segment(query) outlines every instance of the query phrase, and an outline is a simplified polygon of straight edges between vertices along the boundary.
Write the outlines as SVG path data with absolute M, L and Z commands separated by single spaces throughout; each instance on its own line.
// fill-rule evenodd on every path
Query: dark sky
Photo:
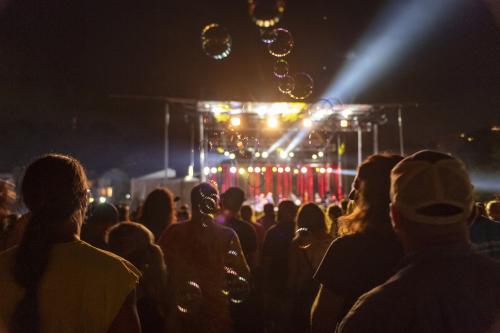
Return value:
M 162 166 L 162 103 L 113 99 L 111 95 L 124 94 L 216 99 L 271 100 L 284 99 L 277 90 L 271 74 L 273 61 L 260 41 L 258 31 L 248 16 L 246 0 L 177 1 L 159 0 L 132 1 L 128 0 L 2 0 L 0 6 L 0 115 L 3 142 L 1 150 L 0 173 L 24 164 L 35 155 L 50 151 L 60 151 L 73 154 L 83 160 L 88 168 L 98 173 L 113 167 L 120 167 L 133 175 L 156 170 Z M 389 102 L 418 103 L 421 107 L 407 111 L 405 122 L 408 144 L 416 149 L 430 145 L 440 137 L 452 133 L 469 132 L 500 122 L 500 30 L 484 2 L 470 0 L 463 10 L 448 18 L 427 38 L 428 42 L 406 55 L 406 59 L 357 97 L 356 102 Z M 376 15 L 387 2 L 382 0 L 289 0 L 281 25 L 292 32 L 296 45 L 288 60 L 291 66 L 312 74 L 316 88 L 310 102 L 318 98 L 338 72 L 350 50 L 363 35 Z M 233 40 L 233 51 L 227 60 L 215 61 L 201 53 L 200 34 L 203 25 L 216 21 L 228 28 Z M 187 161 L 187 125 L 181 108 L 174 107 L 172 118 L 172 164 L 182 172 Z

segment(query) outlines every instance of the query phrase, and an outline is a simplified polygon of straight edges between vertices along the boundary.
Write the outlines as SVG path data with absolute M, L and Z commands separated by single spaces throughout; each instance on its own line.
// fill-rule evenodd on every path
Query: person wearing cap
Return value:
M 399 271 L 386 282 L 361 296 L 339 326 L 337 332 L 385 332 L 498 332 L 500 315 L 500 263 L 473 251 L 469 238 L 468 222 L 476 216 L 471 182 L 462 162 L 446 154 L 432 151 L 422 151 L 406 158 L 395 166 L 391 173 L 391 215 L 393 227 L 403 245 L 406 255 Z

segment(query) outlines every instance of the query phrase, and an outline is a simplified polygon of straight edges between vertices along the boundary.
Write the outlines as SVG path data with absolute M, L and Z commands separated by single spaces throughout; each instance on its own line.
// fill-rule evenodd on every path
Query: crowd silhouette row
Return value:
M 283 200 L 276 207 L 271 203 L 265 204 L 263 213 L 258 215 L 245 202 L 245 192 L 234 186 L 221 194 L 214 183 L 200 183 L 191 190 L 190 206 L 176 207 L 173 194 L 166 188 L 154 189 L 136 211 L 130 212 L 127 206 L 90 202 L 90 191 L 84 169 L 77 159 L 64 155 L 49 154 L 36 159 L 25 171 L 19 193 L 28 212 L 19 217 L 12 210 L 17 191 L 10 182 L 0 181 L 0 333 L 67 333 L 206 332 L 210 333 L 401 332 L 500 332 L 500 221 L 500 201 L 494 200 L 483 206 L 474 201 L 474 190 L 463 163 L 450 155 L 434 151 L 421 151 L 405 158 L 387 154 L 372 155 L 359 166 L 348 199 L 325 208 L 306 202 L 299 207 L 291 200 Z

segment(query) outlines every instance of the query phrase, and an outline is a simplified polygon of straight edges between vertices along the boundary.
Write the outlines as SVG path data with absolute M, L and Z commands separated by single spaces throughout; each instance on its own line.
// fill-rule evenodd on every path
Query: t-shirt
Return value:
M 382 234 L 374 232 L 364 232 L 338 238 L 332 242 L 315 275 L 315 279 L 335 294 L 344 298 L 344 306 L 339 318 L 342 318 L 361 295 L 384 282 L 395 273 L 397 265 L 403 257 L 403 250 L 399 242 L 394 234 Z
M 229 301 L 223 291 L 227 290 L 225 265 L 229 267 L 242 277 L 248 278 L 249 270 L 241 249 L 238 238 L 233 230 L 213 222 L 203 224 L 189 221 L 170 225 L 159 240 L 159 244 L 163 251 L 166 265 L 169 273 L 169 285 L 173 290 L 173 301 L 170 305 L 169 318 L 167 322 L 169 332 L 215 332 L 219 333 L 230 332 L 232 324 L 229 309 Z M 185 298 L 186 294 L 191 298 L 190 302 L 193 309 L 185 309 L 191 312 L 187 315 L 178 309 L 178 301 Z M 193 298 L 193 283 L 198 287 L 199 295 Z M 190 292 L 186 287 L 191 285 Z
M 113 254 L 93 247 L 85 242 L 78 240 L 70 242 L 55 244 L 51 250 L 48 265 L 39 285 L 39 296 L 41 327 L 41 332 L 50 333 L 70 332 L 74 333 L 85 332 L 106 333 L 128 295 L 136 287 L 140 274 L 134 266 L 124 259 Z M 17 247 L 14 247 L 0 254 L 0 322 L 8 323 L 17 305 L 24 293 L 24 289 L 17 284 L 11 271 Z
M 356 332 L 389 333 L 439 333 L 443 332 L 466 333 L 497 332 L 499 330 L 488 330 L 500 316 L 500 263 L 472 251 L 469 246 L 457 246 L 431 249 L 408 257 L 404 266 L 398 273 L 385 283 L 362 296 L 341 323 L 339 332 L 346 333 Z
M 283 294 L 287 292 L 286 284 L 288 275 L 288 270 L 289 248 L 295 232 L 295 226 L 293 222 L 280 222 L 270 228 L 266 234 L 262 252 L 263 258 L 268 266 L 266 270 L 268 276 L 264 276 L 268 291 L 277 294 Z
M 491 220 L 484 216 L 479 216 L 470 227 L 470 237 L 476 251 L 496 259 L 500 259 L 500 222 L 495 221 Z
M 244 254 L 246 259 L 247 263 L 253 263 L 254 256 L 255 256 L 258 248 L 257 239 L 257 234 L 255 228 L 251 223 L 237 219 L 238 218 L 232 218 L 225 221 L 225 225 L 235 231 L 238 237 Z

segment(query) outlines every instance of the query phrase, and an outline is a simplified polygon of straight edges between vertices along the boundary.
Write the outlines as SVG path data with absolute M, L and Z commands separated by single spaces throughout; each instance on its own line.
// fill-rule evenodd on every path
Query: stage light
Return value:
M 286 171 L 284 172 L 288 172 L 287 173 L 291 171 L 291 168 L 287 166 L 287 168 L 286 166 L 284 170 Z
M 260 152 L 256 152 L 255 155 L 256 158 L 259 158 L 261 156 Z
M 313 160 L 315 160 L 319 157 L 315 154 L 313 154 L 312 157 Z
M 264 158 L 268 158 L 269 157 L 269 153 L 268 152 L 264 152 L 260 155 Z
M 216 167 L 212 167 L 210 170 L 212 174 L 216 174 L 217 172 L 217 168 Z
M 230 152 L 229 151 L 225 151 L 224 154 L 225 156 L 229 157 L 230 156 Z
M 326 172 L 325 168 L 320 168 L 320 173 L 324 174 Z
M 102 196 L 100 196 L 99 199 L 99 203 L 101 203 L 101 204 L 106 202 L 107 201 L 106 197 Z
M 262 172 L 266 172 L 266 167 L 262 167 L 261 170 Z
M 294 153 L 292 152 L 291 152 L 287 155 L 291 158 L 295 157 L 294 156 Z
M 435 35 L 432 31 L 438 29 L 438 23 L 454 16 L 467 1 L 461 0 L 410 0 L 404 1 L 392 0 L 376 18 L 362 38 L 350 52 L 353 56 L 347 57 L 344 64 L 330 86 L 322 96 L 333 96 L 347 102 L 351 101 L 368 88 L 378 82 L 387 75 L 390 70 L 401 67 L 401 62 L 415 56 L 415 49 L 424 45 L 424 39 L 432 40 Z
M 205 167 L 203 171 L 204 175 L 209 175 L 210 173 L 210 168 L 209 167 Z
M 309 118 L 305 118 L 303 121 L 303 126 L 306 128 L 311 128 L 313 124 L 311 119 Z
M 217 151 L 219 154 L 223 154 L 225 152 L 224 149 L 225 148 L 219 147 L 218 146 Z
M 273 117 L 271 117 L 267 119 L 267 126 L 270 128 L 274 129 L 278 127 L 279 126 L 279 122 L 277 118 Z
M 320 157 L 320 158 L 324 156 L 324 153 L 321 151 L 317 153 L 318 157 Z
M 327 168 L 327 173 L 332 173 L 333 171 L 334 170 L 330 167 Z
M 94 198 L 92 197 L 89 198 L 89 203 L 93 203 L 94 202 Z
M 223 170 L 223 169 L 220 165 L 217 169 L 218 172 L 222 172 Z
M 347 120 L 343 119 L 340 122 L 340 127 L 343 128 L 347 128 L 349 126 L 349 122 Z
M 229 155 L 230 159 L 235 159 L 236 157 L 237 156 L 233 153 L 232 153 Z
M 127 193 L 125 196 L 125 197 L 127 200 L 131 198 L 131 194 Z
M 237 168 L 233 166 L 234 167 L 230 167 L 230 173 L 235 174 L 237 172 Z
M 296 206 L 300 206 L 301 204 L 301 200 L 297 199 L 294 201 L 294 202 Z
M 239 170 L 239 174 L 242 175 L 246 173 L 244 172 L 246 172 L 244 168 L 240 168 Z
M 241 118 L 237 117 L 232 117 L 230 120 L 230 122 L 233 127 L 237 127 L 241 125 Z
M 272 167 L 272 172 L 275 173 L 277 172 L 278 168 L 276 167 Z
M 302 167 L 300 171 L 301 171 L 302 174 L 306 174 L 308 170 L 306 167 Z
M 285 151 L 281 151 L 279 154 L 279 155 L 281 159 L 285 159 L 289 156 L 288 155 Z
M 254 172 L 254 168 L 250 166 L 249 166 L 247 170 L 249 173 L 253 173 Z
M 278 173 L 283 173 L 284 169 L 281 167 L 278 168 Z
M 293 172 L 295 175 L 299 174 L 299 169 L 294 169 Z
M 255 173 L 260 173 L 261 172 L 261 168 L 259 167 L 257 167 L 254 169 Z

